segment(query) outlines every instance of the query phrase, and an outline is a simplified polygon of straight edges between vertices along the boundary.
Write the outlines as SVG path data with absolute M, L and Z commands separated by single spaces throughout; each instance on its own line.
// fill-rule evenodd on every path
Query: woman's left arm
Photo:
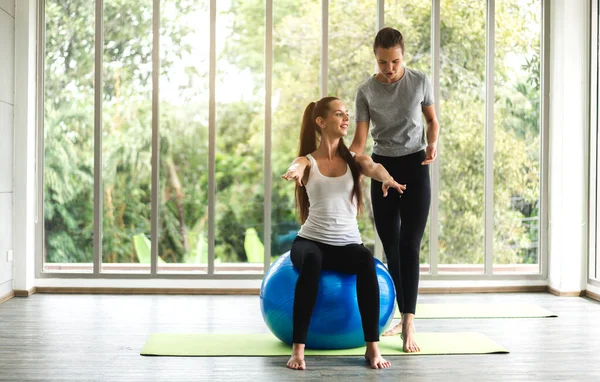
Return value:
M 406 188 L 406 185 L 402 185 L 396 182 L 383 165 L 374 162 L 370 156 L 363 154 L 359 154 L 355 156 L 355 160 L 359 167 L 361 174 L 362 174 L 378 181 L 382 182 L 383 197 L 387 196 L 388 190 L 390 188 L 396 189 L 401 195 Z
M 427 138 L 428 144 L 426 150 L 426 159 L 422 163 L 422 165 L 426 165 L 432 163 L 436 159 L 437 155 L 437 143 L 439 132 L 439 124 L 436 115 L 435 111 L 435 107 L 433 104 L 428 106 L 423 106 L 422 110 L 427 124 Z

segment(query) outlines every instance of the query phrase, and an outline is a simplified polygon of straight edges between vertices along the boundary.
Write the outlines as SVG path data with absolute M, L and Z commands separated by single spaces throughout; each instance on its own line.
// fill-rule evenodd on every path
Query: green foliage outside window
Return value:
M 93 249 L 94 7 L 88 0 L 46 1 L 46 25 L 44 209 L 46 262 L 91 262 Z M 111 41 L 105 41 L 103 148 L 103 261 L 123 263 L 145 262 L 138 252 L 150 235 L 151 170 L 151 87 L 152 21 L 151 7 L 126 0 L 104 0 L 104 29 L 110 31 Z M 485 100 L 485 39 L 485 19 L 458 0 L 442 2 L 442 17 L 441 95 L 444 107 L 440 116 L 441 183 L 440 188 L 440 264 L 482 264 L 484 242 L 471 239 L 483 236 L 483 115 Z M 515 78 L 514 69 L 496 59 L 495 128 L 494 262 L 499 263 L 537 263 L 540 154 L 540 71 L 539 30 L 531 30 L 531 20 L 538 24 L 538 0 L 520 0 L 521 7 L 497 5 L 496 21 L 503 26 L 496 40 L 496 57 L 512 54 L 526 57 L 526 63 Z M 264 151 L 264 1 L 254 0 L 232 0 L 226 16 L 231 17 L 235 38 L 228 38 L 219 57 L 241 72 L 248 71 L 254 80 L 253 98 L 218 103 L 216 162 L 216 196 L 227 202 L 219 206 L 216 217 L 215 253 L 218 262 L 253 262 L 263 234 L 262 222 L 264 201 L 263 172 Z M 274 24 L 272 182 L 272 253 L 274 257 L 287 250 L 299 225 L 294 213 L 293 187 L 279 178 L 295 156 L 301 116 L 307 95 L 319 94 L 320 46 L 311 42 L 320 40 L 320 3 L 315 1 L 275 0 Z M 189 97 L 189 103 L 160 101 L 160 257 L 167 263 L 206 263 L 208 164 L 208 103 L 199 101 L 208 89 L 199 85 Z M 355 89 L 374 69 L 374 60 L 355 59 L 354 51 L 372 45 L 374 17 L 366 0 L 339 2 L 344 10 L 352 9 L 352 19 L 365 22 L 330 26 L 330 30 L 351 33 L 331 36 L 345 53 L 330 54 L 329 89 L 352 109 Z M 407 4 L 393 8 L 412 17 L 390 25 L 404 32 L 406 41 L 406 66 L 430 73 L 430 7 Z M 195 25 L 176 17 L 162 20 L 161 34 L 169 36 L 169 44 L 162 44 L 161 80 L 172 78 L 171 66 L 193 49 L 184 41 Z M 168 4 L 182 16 L 208 9 L 206 1 L 177 0 Z M 197 69 L 198 62 L 187 62 L 183 75 L 192 83 L 206 83 L 205 73 Z M 368 207 L 359 222 L 365 238 L 375 236 Z M 331 22 L 345 22 L 343 17 L 330 17 Z M 227 75 L 217 68 L 217 76 Z

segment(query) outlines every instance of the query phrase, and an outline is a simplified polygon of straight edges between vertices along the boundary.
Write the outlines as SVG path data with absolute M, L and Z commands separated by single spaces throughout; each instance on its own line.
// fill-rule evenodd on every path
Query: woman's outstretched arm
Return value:
M 303 186 L 303 180 L 305 184 L 309 176 L 307 171 L 310 167 L 310 162 L 307 157 L 301 156 L 294 159 L 294 160 L 286 172 L 282 177 L 283 179 L 290 180 L 295 179 L 298 186 L 301 187 Z
M 378 181 L 382 183 L 382 189 L 384 197 L 387 196 L 388 190 L 390 188 L 396 189 L 401 195 L 406 188 L 406 185 L 402 185 L 396 182 L 383 165 L 374 162 L 370 156 L 363 154 L 354 156 L 362 174 Z

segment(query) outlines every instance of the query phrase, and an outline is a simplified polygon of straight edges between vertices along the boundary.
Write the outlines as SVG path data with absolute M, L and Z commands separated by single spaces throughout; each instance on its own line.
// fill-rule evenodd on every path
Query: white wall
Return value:
M 599 105 L 600 97 L 595 86 L 598 82 L 598 75 L 599 61 L 596 53 L 599 41 L 598 36 L 599 25 L 598 10 L 600 6 L 600 0 L 593 0 L 591 3 L 591 10 L 590 12 L 592 16 L 590 37 L 591 41 L 591 66 L 590 81 L 592 89 L 590 95 L 590 119 L 591 123 L 590 136 L 590 158 L 590 205 L 588 210 L 590 215 L 590 231 L 595 233 L 589 239 L 590 254 L 588 259 L 589 263 L 589 278 L 597 279 L 596 276 L 600 276 L 599 272 L 600 268 L 597 259 L 598 254 L 595 250 L 596 237 L 599 227 L 595 220 L 598 214 L 600 206 L 598 204 L 596 186 L 600 169 L 597 163 L 598 150 L 594 147 L 599 137 L 596 130 L 599 122 L 600 109 Z M 593 293 L 600 295 L 600 286 L 597 284 L 593 285 L 588 283 L 586 289 Z
M 14 105 L 15 103 L 14 90 L 15 67 L 14 63 L 15 43 L 15 5 L 14 0 L 0 0 L 0 298 L 13 291 L 13 261 L 7 261 L 7 251 L 13 249 L 13 159 Z
M 587 221 L 589 143 L 589 73 L 590 45 L 589 34 L 590 18 L 589 1 L 581 0 L 553 0 L 551 4 L 550 100 L 549 173 L 549 229 L 548 233 L 549 263 L 549 286 L 561 292 L 577 292 L 585 289 L 587 282 L 587 260 L 588 256 L 587 235 L 588 228 Z

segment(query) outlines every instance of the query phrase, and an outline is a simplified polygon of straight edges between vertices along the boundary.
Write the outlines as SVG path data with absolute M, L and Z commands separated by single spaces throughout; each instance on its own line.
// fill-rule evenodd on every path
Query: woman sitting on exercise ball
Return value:
M 366 346 L 365 357 L 373 369 L 388 368 L 391 364 L 382 357 L 378 348 L 379 289 L 373 255 L 362 243 L 356 216 L 362 205 L 360 176 L 365 175 L 382 182 L 382 192 L 385 197 L 389 188 L 396 189 L 401 195 L 406 186 L 396 183 L 383 166 L 375 163 L 368 155 L 354 155 L 344 144 L 343 137 L 347 135 L 349 120 L 347 109 L 342 101 L 334 97 L 324 97 L 316 103 L 312 102 L 306 107 L 301 126 L 299 155 L 282 177 L 287 180 L 296 180 L 296 204 L 303 225 L 293 243 L 290 253 L 291 260 L 300 273 L 296 286 L 293 313 L 293 353 L 286 366 L 293 369 L 305 369 L 304 350 L 309 323 L 317 296 L 320 270 L 330 270 L 357 275 L 357 299 L 361 316 Z M 317 149 L 318 136 L 320 136 L 320 143 Z

